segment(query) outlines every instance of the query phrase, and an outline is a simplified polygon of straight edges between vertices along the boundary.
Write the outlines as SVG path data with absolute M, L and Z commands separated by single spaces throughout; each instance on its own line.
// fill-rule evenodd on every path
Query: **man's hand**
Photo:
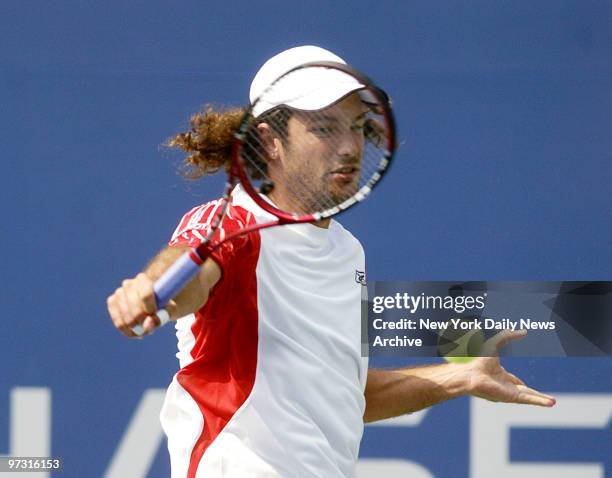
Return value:
M 499 352 L 504 346 L 513 341 L 521 339 L 527 335 L 527 331 L 521 330 L 515 331 L 505 330 L 491 338 L 483 345 L 482 355 L 487 355 L 476 359 L 464 366 L 468 368 L 468 394 L 496 402 L 507 402 L 551 407 L 555 405 L 556 401 L 554 397 L 542 393 L 526 386 L 522 380 L 507 371 L 500 365 Z
M 153 287 L 153 281 L 146 273 L 141 273 L 132 279 L 128 279 L 123 281 L 121 286 L 107 299 L 107 308 L 112 321 L 116 328 L 129 337 L 139 338 L 139 336 L 132 331 L 132 327 L 141 324 L 146 334 L 150 334 L 161 324 L 156 315 L 157 307 Z M 174 301 L 170 301 L 165 307 L 172 317 L 176 307 Z
M 550 407 L 556 403 L 554 398 L 527 387 L 524 382 L 501 367 L 498 356 L 501 349 L 509 342 L 523 338 L 527 331 L 508 331 L 501 332 L 485 342 L 482 352 L 483 357 L 477 358 L 466 364 L 447 363 L 443 364 L 392 370 L 381 370 L 369 369 L 365 392 L 366 404 L 364 418 L 366 422 L 380 420 L 414 412 L 447 400 L 468 394 L 493 401 L 536 405 Z
M 145 334 L 150 334 L 160 326 L 160 319 L 155 315 L 157 308 L 153 285 L 155 281 L 183 254 L 191 248 L 184 246 L 174 246 L 163 249 L 150 263 L 144 272 L 131 279 L 124 280 L 121 285 L 107 300 L 108 311 L 115 327 L 128 337 L 138 338 L 140 336 L 133 332 L 132 328 L 137 325 L 142 325 Z M 220 268 L 212 258 L 208 258 L 201 267 L 199 272 L 191 281 L 174 299 L 164 306 L 170 316 L 171 321 L 199 310 L 206 303 L 210 291 L 221 278 L 222 273 Z

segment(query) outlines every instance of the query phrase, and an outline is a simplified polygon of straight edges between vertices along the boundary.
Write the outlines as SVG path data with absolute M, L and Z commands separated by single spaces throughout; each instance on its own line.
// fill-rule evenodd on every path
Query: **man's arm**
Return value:
M 109 314 L 116 328 L 128 337 L 138 337 L 132 331 L 132 327 L 138 324 L 142 325 L 146 333 L 152 333 L 159 325 L 159 320 L 155 315 L 157 308 L 153 288 L 154 282 L 189 248 L 184 246 L 165 248 L 151 261 L 144 271 L 133 278 L 124 280 L 121 285 L 107 300 Z M 173 320 L 196 311 L 206 303 L 210 291 L 221 278 L 221 268 L 210 258 L 205 261 L 197 276 L 165 307 Z
M 444 401 L 464 395 L 470 395 L 495 401 L 536 405 L 550 407 L 556 403 L 554 398 L 526 386 L 522 380 L 506 371 L 501 365 L 497 356 L 477 358 L 467 364 L 444 364 L 393 370 L 369 370 L 365 392 L 366 406 L 364 421 L 369 422 L 393 417 L 417 411 Z M 488 347 L 497 352 L 508 342 L 522 338 L 527 334 L 523 331 L 504 331 L 488 341 Z
M 464 369 L 461 365 L 448 363 L 444 364 L 393 370 L 385 370 L 369 369 L 365 392 L 366 406 L 364 421 L 369 422 L 393 417 L 417 411 L 467 393 L 467 382 Z

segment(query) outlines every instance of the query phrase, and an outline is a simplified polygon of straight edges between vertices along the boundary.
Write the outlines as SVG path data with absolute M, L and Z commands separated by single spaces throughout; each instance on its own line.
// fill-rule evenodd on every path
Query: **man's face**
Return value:
M 355 93 L 329 108 L 315 112 L 294 112 L 287 125 L 288 139 L 285 143 L 277 142 L 278 150 L 277 160 L 268 164 L 268 171 L 275 185 L 270 197 L 281 209 L 302 213 L 310 213 L 323 210 L 334 206 L 354 195 L 358 189 L 361 175 L 361 163 L 364 146 L 364 124 L 368 110 L 361 100 L 359 95 Z

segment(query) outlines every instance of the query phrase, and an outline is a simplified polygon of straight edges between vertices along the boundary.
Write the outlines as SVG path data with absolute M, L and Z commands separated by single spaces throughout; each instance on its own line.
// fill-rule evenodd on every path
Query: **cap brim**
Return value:
M 322 67 L 314 67 L 295 71 L 287 75 L 269 87 L 253 106 L 253 116 L 258 116 L 265 112 L 282 105 L 305 111 L 314 111 L 324 109 L 346 97 L 355 91 L 363 90 L 364 102 L 377 102 L 376 97 L 364 89 L 367 88 L 353 77 L 341 71 Z

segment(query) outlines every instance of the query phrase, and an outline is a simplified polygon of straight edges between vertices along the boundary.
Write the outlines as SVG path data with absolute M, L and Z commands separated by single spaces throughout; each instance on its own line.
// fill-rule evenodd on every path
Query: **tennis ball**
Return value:
M 450 363 L 463 364 L 471 362 L 476 357 L 461 357 L 445 356 L 444 358 L 446 361 Z
M 485 340 L 486 339 L 481 329 L 470 329 L 464 330 L 450 327 L 441 333 L 438 340 L 438 354 L 446 359 L 445 360 L 451 363 L 468 363 L 480 355 L 481 350 Z

